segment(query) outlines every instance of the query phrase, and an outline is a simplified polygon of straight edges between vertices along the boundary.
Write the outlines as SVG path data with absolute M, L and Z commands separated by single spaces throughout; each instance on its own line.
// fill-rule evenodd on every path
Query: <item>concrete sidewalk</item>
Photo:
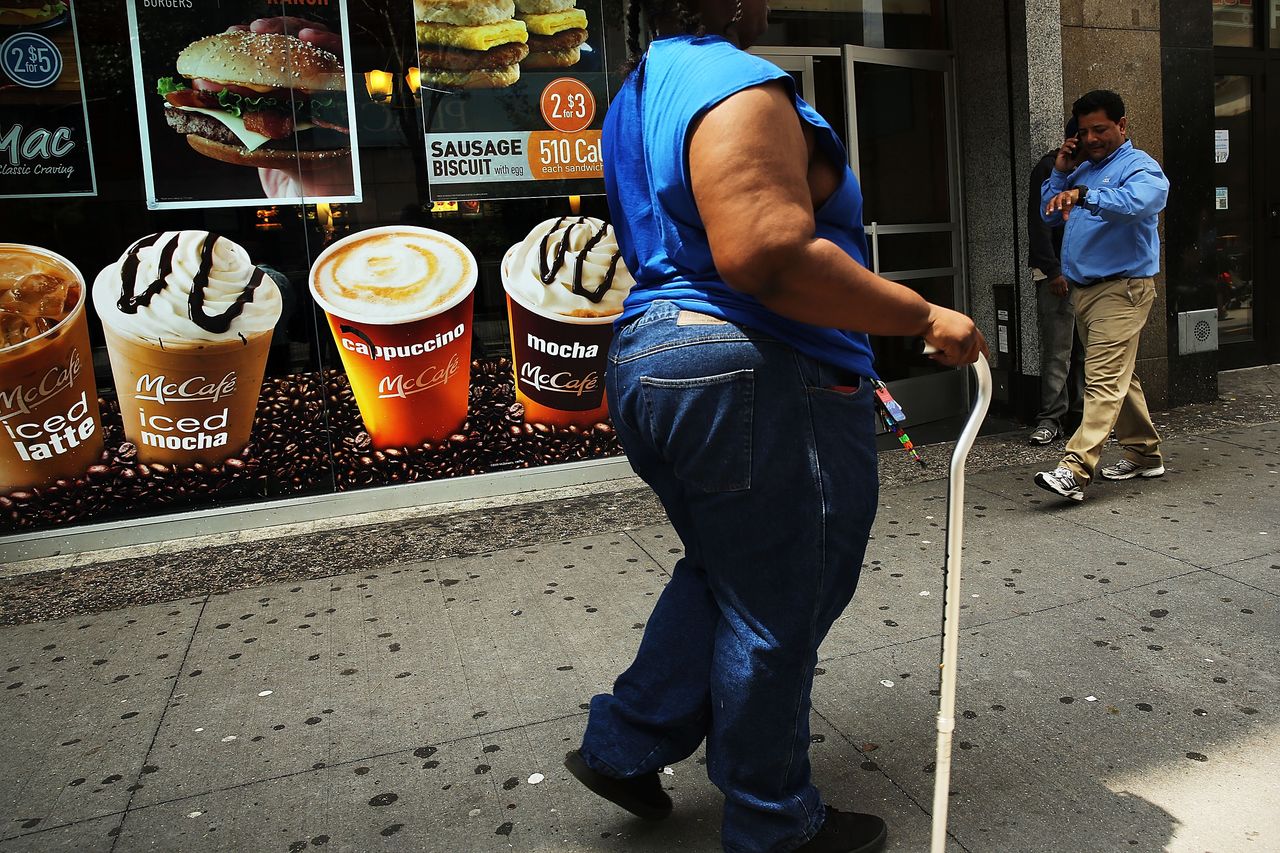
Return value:
M 0 628 L 0 851 L 410 851 L 719 851 L 720 794 L 707 781 L 700 753 L 665 777 L 677 809 L 663 824 L 643 824 L 586 792 L 559 765 L 583 731 L 586 702 L 626 665 L 681 545 L 669 527 L 638 507 L 638 494 L 554 504 L 593 518 L 588 535 L 537 536 L 538 508 L 511 510 L 500 522 L 532 524 L 516 546 L 418 562 L 397 558 L 354 573 L 334 575 L 326 544 L 305 536 L 271 541 L 277 569 L 247 567 L 279 582 Z M 1081 504 L 1063 502 L 1031 485 L 1042 459 L 969 474 L 960 681 L 951 806 L 952 851 L 1266 851 L 1280 848 L 1280 423 L 1267 423 L 1169 435 L 1166 447 L 1169 474 L 1160 480 L 1095 485 Z M 887 485 L 858 595 L 824 645 L 814 691 L 814 776 L 831 803 L 882 813 L 890 823 L 892 851 L 926 851 L 932 783 L 946 483 L 935 479 Z M 112 576 L 79 567 L 77 593 L 129 582 L 125 560 Z M 1277 392 L 1275 371 L 1254 376 L 1248 393 L 1262 398 Z M 32 594 L 31 580 L 16 579 L 0 593 L 10 603 Z M 188 551 L 182 564 L 213 570 L 210 552 Z M 438 528 L 405 525 L 406 549 Z M 598 521 L 603 504 L 631 510 Z

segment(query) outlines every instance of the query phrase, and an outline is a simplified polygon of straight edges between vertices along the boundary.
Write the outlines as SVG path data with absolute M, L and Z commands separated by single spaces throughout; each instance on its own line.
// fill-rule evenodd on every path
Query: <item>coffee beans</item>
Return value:
M 524 407 L 516 401 L 510 358 L 485 358 L 472 361 L 468 418 L 456 432 L 441 442 L 398 448 L 373 448 L 345 375 L 336 370 L 269 378 L 263 382 L 252 439 L 241 452 L 217 465 L 200 463 L 190 466 L 138 462 L 136 446 L 126 441 L 116 401 L 99 398 L 106 451 L 80 478 L 0 495 L 0 533 L 80 524 L 95 520 L 294 495 L 351 490 L 622 455 L 610 424 L 564 428 L 524 422 Z

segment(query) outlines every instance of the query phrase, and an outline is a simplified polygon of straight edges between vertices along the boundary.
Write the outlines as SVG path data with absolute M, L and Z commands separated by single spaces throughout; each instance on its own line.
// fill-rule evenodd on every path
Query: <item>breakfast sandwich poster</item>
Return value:
M 10 9 L 0 2 L 0 198 L 83 196 L 97 195 L 75 15 L 70 0 L 52 0 L 46 3 L 20 4 Z
M 352 72 L 343 59 L 350 55 L 346 0 L 312 0 L 304 5 L 258 0 L 195 0 L 165 4 L 128 0 L 128 13 L 147 199 L 149 209 L 203 208 L 209 206 L 259 206 L 270 203 L 358 202 L 362 200 Z
M 600 141 L 608 93 L 601 0 L 487 0 L 466 5 L 446 0 L 413 0 L 430 196 L 435 201 L 604 194 Z

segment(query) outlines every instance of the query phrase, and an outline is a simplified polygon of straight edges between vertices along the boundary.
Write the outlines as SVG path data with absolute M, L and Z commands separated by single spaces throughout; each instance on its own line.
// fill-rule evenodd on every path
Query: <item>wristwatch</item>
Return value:
M 1078 190 L 1078 194 L 1077 203 L 1083 203 L 1088 191 L 1088 186 L 1081 184 L 1077 184 L 1074 189 Z

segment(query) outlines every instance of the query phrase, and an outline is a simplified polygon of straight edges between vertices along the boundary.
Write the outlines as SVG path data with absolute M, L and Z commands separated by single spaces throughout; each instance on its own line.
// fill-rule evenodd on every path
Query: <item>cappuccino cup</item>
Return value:
M 473 302 L 477 273 L 476 259 L 462 243 L 441 231 L 411 226 L 387 226 L 360 231 L 332 244 L 315 260 L 309 279 L 311 294 L 325 313 L 362 418 L 375 448 L 409 447 L 441 440 L 458 430 L 468 414 Z

